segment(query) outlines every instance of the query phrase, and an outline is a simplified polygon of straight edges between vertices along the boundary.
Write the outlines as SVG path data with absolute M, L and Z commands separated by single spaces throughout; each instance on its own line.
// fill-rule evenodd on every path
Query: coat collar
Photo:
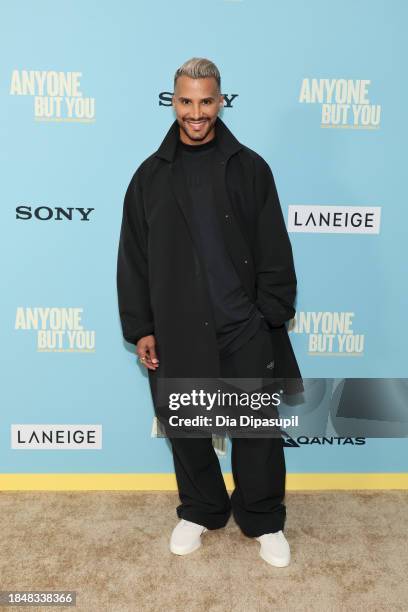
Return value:
M 226 160 L 232 155 L 244 146 L 239 142 L 219 116 L 218 115 L 215 124 L 215 128 L 217 139 L 218 149 L 224 159 Z M 155 156 L 170 162 L 174 161 L 178 140 L 179 142 L 179 126 L 177 120 L 174 120 L 160 146 L 154 154 Z

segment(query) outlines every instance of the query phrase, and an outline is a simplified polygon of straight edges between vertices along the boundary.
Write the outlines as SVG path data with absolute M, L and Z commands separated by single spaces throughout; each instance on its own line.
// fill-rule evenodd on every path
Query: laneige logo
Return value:
M 355 206 L 346 206 L 328 205 L 324 206 L 314 205 L 289 205 L 288 214 L 288 231 L 293 232 L 316 233 L 345 233 L 368 234 L 379 234 L 380 230 L 381 207 Z
M 23 449 L 38 450 L 66 450 L 102 449 L 102 425 L 75 425 L 53 424 L 49 425 L 39 424 L 11 424 L 11 448 L 19 450 Z

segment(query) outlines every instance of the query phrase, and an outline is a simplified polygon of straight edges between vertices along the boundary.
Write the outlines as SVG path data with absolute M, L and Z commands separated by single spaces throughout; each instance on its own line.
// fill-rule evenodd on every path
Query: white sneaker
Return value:
M 255 539 L 261 543 L 260 555 L 265 561 L 274 566 L 279 567 L 286 567 L 290 562 L 290 547 L 281 529 L 279 532 L 263 534 Z
M 201 534 L 209 530 L 205 527 L 196 523 L 183 519 L 182 518 L 173 530 L 170 540 L 170 551 L 175 554 L 180 555 L 184 555 L 192 552 L 201 546 Z

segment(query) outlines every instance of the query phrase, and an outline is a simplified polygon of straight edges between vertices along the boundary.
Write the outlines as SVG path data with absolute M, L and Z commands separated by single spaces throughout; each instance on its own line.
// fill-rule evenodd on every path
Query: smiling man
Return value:
M 180 140 L 184 143 L 195 145 L 202 144 L 212 140 L 215 136 L 215 124 L 220 108 L 224 105 L 224 100 L 217 87 L 213 79 L 207 78 L 201 80 L 182 75 L 176 80 L 175 87 L 175 92 L 172 102 L 176 112 L 178 122 L 181 129 L 180 136 Z
M 136 353 L 147 370 L 155 409 L 158 377 L 192 378 L 267 378 L 272 376 L 284 379 L 283 388 L 288 394 L 302 390 L 299 371 L 285 324 L 295 313 L 296 278 L 291 247 L 271 169 L 261 156 L 238 141 L 218 115 L 223 105 L 220 74 L 215 64 L 205 58 L 191 58 L 175 72 L 172 102 L 176 117 L 159 148 L 142 163 L 133 175 L 125 196 L 118 254 L 117 279 L 119 310 L 124 338 L 136 346 Z M 233 437 L 231 457 L 235 488 L 229 498 L 211 437 L 170 437 L 180 501 L 176 511 L 180 520 L 171 534 L 169 550 L 178 555 L 187 554 L 201 546 L 201 536 L 206 530 L 224 528 L 232 512 L 243 533 L 260 541 L 260 556 L 272 565 L 283 567 L 290 562 L 290 549 L 283 532 L 285 520 L 285 462 L 282 438 Z

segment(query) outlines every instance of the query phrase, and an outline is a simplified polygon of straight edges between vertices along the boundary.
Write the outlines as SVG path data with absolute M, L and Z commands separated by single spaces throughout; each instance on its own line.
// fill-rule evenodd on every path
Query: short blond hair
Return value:
M 219 92 L 221 92 L 221 80 L 220 73 L 216 65 L 211 61 L 205 58 L 201 58 L 193 57 L 182 64 L 176 71 L 174 77 L 174 88 L 175 90 L 177 79 L 181 76 L 187 76 L 191 78 L 206 78 L 211 77 L 215 78 L 218 86 Z

